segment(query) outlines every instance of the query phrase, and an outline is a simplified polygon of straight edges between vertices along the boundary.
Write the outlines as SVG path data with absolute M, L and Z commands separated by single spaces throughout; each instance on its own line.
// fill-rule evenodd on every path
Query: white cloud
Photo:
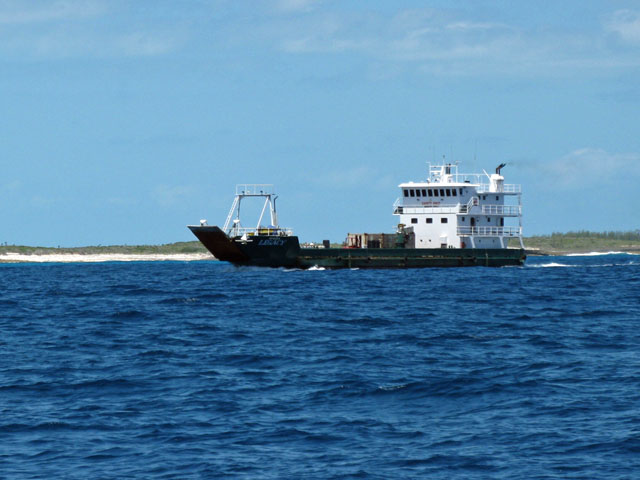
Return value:
M 118 38 L 114 39 L 113 45 L 117 51 L 129 56 L 150 56 L 161 55 L 173 51 L 180 44 L 176 37 L 169 36 L 163 36 L 151 34 L 143 32 L 136 32 L 119 36 Z
M 185 31 L 179 26 L 166 24 L 160 12 L 156 22 L 144 12 L 138 11 L 142 7 L 118 2 L 107 3 L 101 0 L 72 0 L 34 1 L 0 0 L 0 56 L 6 57 L 43 59 L 54 60 L 72 57 L 90 56 L 97 57 L 132 56 L 158 56 L 174 51 L 184 43 Z M 146 18 L 141 23 L 134 20 L 144 14 Z
M 59 200 L 56 198 L 37 195 L 31 198 L 31 205 L 38 209 L 47 209 L 53 207 Z
M 15 180 L 10 182 L 0 185 L 0 192 L 6 193 L 13 192 L 20 190 L 22 188 L 23 184 L 20 180 Z
M 138 201 L 132 198 L 122 197 L 111 197 L 107 199 L 107 203 L 110 205 L 121 207 L 130 207 L 138 204 Z
M 384 176 L 376 169 L 366 165 L 362 165 L 340 170 L 328 171 L 320 175 L 316 175 L 310 179 L 306 178 L 303 181 L 310 181 L 324 188 L 349 189 L 365 186 L 370 190 L 388 190 L 389 184 L 393 184 L 394 180 L 389 176 Z
M 319 4 L 321 0 L 277 0 L 276 6 L 279 10 L 287 12 L 291 12 L 308 11 L 312 10 L 315 6 Z
M 158 203 L 163 206 L 170 206 L 178 204 L 188 197 L 194 192 L 194 187 L 181 185 L 176 186 L 158 185 L 152 193 L 152 198 Z
M 640 181 L 640 153 L 610 153 L 603 149 L 587 147 L 575 150 L 552 163 L 546 165 L 543 169 L 546 174 L 546 179 L 553 185 L 560 185 L 566 187 L 586 188 L 599 183 L 609 182 L 615 180 L 636 178 Z
M 0 56 L 18 56 L 22 58 L 30 58 L 55 60 L 89 55 L 95 57 L 123 57 L 157 56 L 169 53 L 177 49 L 182 44 L 179 35 L 162 35 L 158 33 L 135 32 L 129 33 L 95 32 L 85 28 L 54 28 L 49 30 L 16 32 L 11 35 L 0 33 Z
M 284 51 L 297 54 L 354 53 L 367 56 L 378 61 L 414 64 L 423 71 L 447 74 L 520 73 L 534 72 L 549 75 L 567 73 L 573 75 L 576 69 L 600 69 L 640 67 L 640 57 L 618 50 L 604 42 L 605 30 L 587 33 L 519 26 L 492 21 L 473 20 L 456 11 L 426 9 L 401 10 L 392 16 L 386 16 L 376 12 L 340 13 L 320 11 L 316 14 L 289 20 L 269 30 L 273 40 Z M 640 20 L 637 15 L 626 11 L 615 16 L 616 22 L 609 25 L 609 30 L 614 29 L 630 41 L 640 37 Z
M 15 0 L 2 0 L 0 3 L 0 24 L 19 24 L 40 23 L 78 18 L 82 18 L 100 15 L 106 11 L 106 7 L 104 3 L 96 1 L 86 0 L 33 1 Z
M 610 31 L 615 33 L 623 40 L 629 43 L 636 44 L 640 44 L 640 12 L 636 12 L 629 10 L 619 10 L 614 13 L 606 26 Z

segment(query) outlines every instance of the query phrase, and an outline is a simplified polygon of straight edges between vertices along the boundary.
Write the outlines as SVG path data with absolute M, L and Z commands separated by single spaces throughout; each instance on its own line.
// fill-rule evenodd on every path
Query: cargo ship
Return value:
M 501 171 L 505 164 L 499 165 L 492 174 L 459 174 L 457 164 L 445 163 L 441 165 L 429 165 L 429 177 L 425 181 L 400 183 L 400 196 L 393 205 L 393 215 L 398 216 L 397 229 L 390 233 L 349 233 L 340 248 L 332 247 L 327 239 L 321 245 L 301 244 L 290 228 L 281 228 L 278 223 L 273 185 L 259 184 L 237 184 L 234 201 L 222 228 L 208 224 L 206 220 L 188 227 L 206 248 L 219 260 L 226 261 L 238 266 L 258 266 L 308 269 L 313 267 L 333 269 L 346 268 L 408 268 L 482 266 L 492 267 L 524 265 L 526 258 L 522 237 L 521 185 L 505 184 Z M 258 198 L 264 201 L 257 225 L 244 228 L 240 218 L 240 209 L 243 199 Z M 270 218 L 269 225 L 262 225 L 268 209 Z

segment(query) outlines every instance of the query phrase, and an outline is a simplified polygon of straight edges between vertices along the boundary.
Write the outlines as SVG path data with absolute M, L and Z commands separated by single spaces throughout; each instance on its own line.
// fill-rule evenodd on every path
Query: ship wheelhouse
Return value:
M 510 239 L 518 239 L 521 248 L 524 248 L 522 240 L 522 224 L 521 189 L 520 185 L 505 184 L 501 171 L 505 164 L 501 164 L 493 174 L 459 174 L 456 164 L 429 166 L 429 179 L 423 182 L 408 182 L 399 184 L 401 195 L 394 205 L 394 215 L 399 216 L 399 229 L 411 236 L 414 248 L 507 248 Z

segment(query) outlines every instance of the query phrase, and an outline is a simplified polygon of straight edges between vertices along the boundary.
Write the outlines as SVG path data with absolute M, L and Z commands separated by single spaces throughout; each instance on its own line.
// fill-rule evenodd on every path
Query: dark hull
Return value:
M 200 241 L 217 259 L 230 262 L 236 265 L 279 267 L 297 267 L 297 260 L 300 249 L 298 238 L 294 236 L 277 236 L 257 235 L 249 237 L 245 240 L 237 239 L 231 239 L 219 228 L 215 226 L 189 226 L 189 228 Z
M 481 266 L 494 267 L 523 265 L 526 258 L 524 249 L 451 249 L 371 248 L 359 249 L 337 248 L 301 248 L 297 237 L 293 236 L 286 237 L 255 235 L 244 241 L 239 239 L 230 239 L 220 228 L 213 226 L 189 226 L 190 230 L 217 259 L 229 262 L 236 265 L 299 268 L 305 269 L 317 266 L 330 269 L 347 268 L 395 268 L 455 267 L 468 266 Z
M 302 249 L 298 258 L 298 264 L 300 268 L 309 268 L 313 266 L 328 268 L 358 268 L 362 269 L 371 268 L 412 268 L 480 266 L 494 267 L 509 266 L 519 266 L 524 264 L 526 258 L 525 251 L 521 249 L 407 249 L 403 248 L 385 249 L 335 249 Z

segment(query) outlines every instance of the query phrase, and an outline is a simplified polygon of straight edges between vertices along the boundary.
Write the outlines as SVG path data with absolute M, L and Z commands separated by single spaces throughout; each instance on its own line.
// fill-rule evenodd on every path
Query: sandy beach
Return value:
M 207 253 L 179 254 L 30 254 L 32 255 L 8 252 L 4 254 L 0 254 L 0 263 L 88 263 L 111 262 L 152 261 L 189 261 L 216 260 L 211 254 Z

